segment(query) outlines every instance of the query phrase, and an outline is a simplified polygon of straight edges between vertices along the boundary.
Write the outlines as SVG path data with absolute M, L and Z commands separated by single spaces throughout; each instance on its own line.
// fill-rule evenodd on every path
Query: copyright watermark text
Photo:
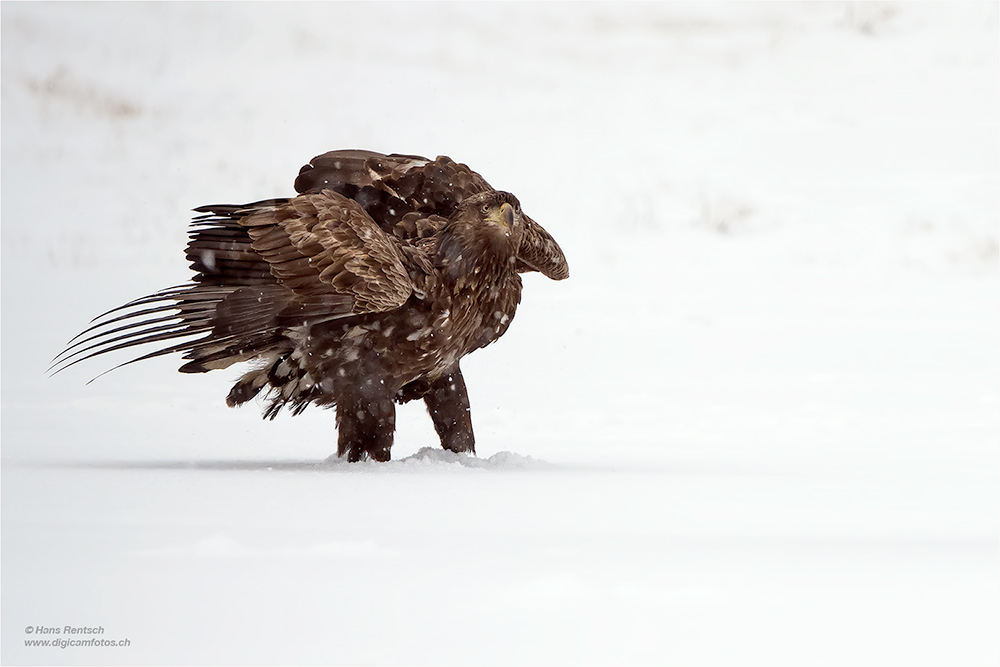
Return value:
M 55 647 L 59 648 L 80 647 L 127 647 L 131 645 L 130 639 L 111 639 L 103 637 L 105 630 L 103 626 L 80 626 L 66 625 L 62 626 L 28 625 L 23 632 L 31 637 L 25 639 L 25 647 Z

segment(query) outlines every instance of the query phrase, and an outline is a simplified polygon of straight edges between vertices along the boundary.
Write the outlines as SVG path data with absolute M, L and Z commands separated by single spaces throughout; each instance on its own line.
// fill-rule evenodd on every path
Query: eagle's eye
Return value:
M 483 203 L 481 206 L 481 211 L 483 215 L 488 215 L 490 210 L 490 205 L 487 203 Z

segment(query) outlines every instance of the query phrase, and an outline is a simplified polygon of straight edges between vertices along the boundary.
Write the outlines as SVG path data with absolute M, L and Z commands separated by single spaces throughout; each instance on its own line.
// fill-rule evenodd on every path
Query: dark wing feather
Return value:
M 165 290 L 128 303 L 95 318 L 94 324 L 71 341 L 69 347 L 53 360 L 51 370 L 55 373 L 95 356 L 144 344 L 192 337 L 210 333 L 213 327 L 213 316 L 217 304 L 238 288 L 226 289 L 196 285 L 187 285 Z M 144 356 L 126 363 L 193 348 L 198 341 L 188 341 Z M 92 333 L 89 337 L 80 339 L 86 333 Z M 150 319 L 149 314 L 159 314 Z

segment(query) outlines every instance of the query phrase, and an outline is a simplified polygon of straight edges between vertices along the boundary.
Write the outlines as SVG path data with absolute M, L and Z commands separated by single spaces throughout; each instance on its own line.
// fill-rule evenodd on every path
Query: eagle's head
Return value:
M 516 254 L 521 244 L 525 228 L 525 224 L 519 201 L 513 194 L 501 191 L 489 191 L 465 199 L 458 207 L 452 219 L 468 224 L 497 244 L 509 247 L 511 254 Z

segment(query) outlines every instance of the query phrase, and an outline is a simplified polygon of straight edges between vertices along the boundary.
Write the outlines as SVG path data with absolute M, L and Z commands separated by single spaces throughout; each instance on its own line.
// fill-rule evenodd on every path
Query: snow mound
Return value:
M 548 470 L 554 468 L 553 464 L 530 457 L 507 451 L 498 452 L 487 458 L 479 458 L 473 455 L 453 452 L 433 447 L 424 447 L 414 454 L 404 458 L 383 463 L 369 461 L 351 463 L 334 455 L 328 458 L 320 467 L 341 470 L 355 470 L 397 472 L 407 471 L 480 469 L 489 470 Z

